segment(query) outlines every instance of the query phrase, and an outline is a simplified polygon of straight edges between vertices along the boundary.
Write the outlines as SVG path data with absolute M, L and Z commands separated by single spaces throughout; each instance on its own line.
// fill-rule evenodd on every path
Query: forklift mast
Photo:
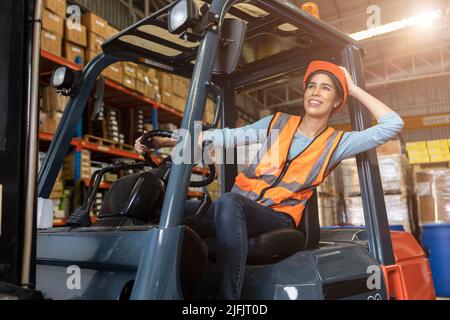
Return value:
M 33 115 L 30 107 L 31 93 L 32 45 L 34 10 L 35 1 L 15 0 L 0 1 L 0 64 L 0 210 L 0 277 L 0 292 L 5 284 L 33 288 L 35 280 L 35 218 L 27 219 L 26 210 L 34 211 L 35 196 L 28 193 L 27 189 L 35 184 L 30 168 L 37 166 L 36 161 L 30 161 L 29 155 L 32 126 L 38 123 L 37 113 L 33 113 L 36 119 L 32 119 Z M 37 160 L 37 152 L 31 156 Z M 31 196 L 31 202 L 26 201 Z

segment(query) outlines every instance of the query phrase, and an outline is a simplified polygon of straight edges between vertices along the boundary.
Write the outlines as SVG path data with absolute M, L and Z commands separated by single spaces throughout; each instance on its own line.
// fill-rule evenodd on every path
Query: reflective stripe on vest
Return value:
M 300 222 L 302 214 L 308 200 L 312 195 L 315 189 L 331 171 L 327 168 L 332 155 L 344 133 L 328 127 L 316 137 L 311 142 L 302 152 L 293 159 L 287 160 L 290 147 L 301 120 L 301 116 L 294 116 L 282 113 L 276 113 L 268 130 L 268 138 L 258 152 L 255 163 L 248 166 L 237 176 L 232 191 L 242 195 L 275 210 L 287 213 L 293 217 L 297 226 Z

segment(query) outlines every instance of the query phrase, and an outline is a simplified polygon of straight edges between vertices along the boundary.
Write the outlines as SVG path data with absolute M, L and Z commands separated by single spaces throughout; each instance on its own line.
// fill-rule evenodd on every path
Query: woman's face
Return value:
M 331 114 L 332 110 L 339 105 L 339 100 L 337 89 L 334 84 L 330 76 L 322 73 L 317 73 L 312 77 L 305 90 L 304 95 L 304 107 L 307 114 L 314 117 L 327 117 Z

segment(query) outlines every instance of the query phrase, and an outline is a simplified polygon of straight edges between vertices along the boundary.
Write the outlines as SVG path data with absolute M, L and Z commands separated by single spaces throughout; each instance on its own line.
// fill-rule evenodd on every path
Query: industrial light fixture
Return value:
M 53 70 L 51 78 L 51 85 L 64 95 L 68 96 L 73 94 L 74 90 L 77 86 L 82 76 L 82 71 L 76 71 L 64 66 L 60 66 L 62 67 L 57 67 Z
M 406 18 L 398 21 L 396 21 L 376 27 L 351 34 L 350 35 L 353 39 L 358 40 L 362 40 L 370 38 L 392 32 L 412 26 L 425 25 L 431 25 L 433 22 L 441 17 L 441 10 L 436 10 L 432 11 L 428 11 L 424 13 Z
M 190 27 L 194 25 L 198 21 L 199 17 L 199 12 L 198 8 L 196 4 L 193 0 L 180 0 L 170 9 L 168 17 L 168 28 L 171 33 L 178 34 Z

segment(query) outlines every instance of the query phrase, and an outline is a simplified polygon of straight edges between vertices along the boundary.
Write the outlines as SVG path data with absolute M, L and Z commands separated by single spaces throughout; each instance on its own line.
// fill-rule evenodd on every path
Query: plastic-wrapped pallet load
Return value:
M 401 154 L 394 154 L 390 155 L 382 155 L 378 156 L 379 168 L 384 194 L 400 193 L 404 193 L 408 191 L 408 161 L 405 155 Z M 344 192 L 344 196 L 355 196 L 361 194 L 359 184 L 357 167 L 355 158 L 350 158 L 343 161 L 341 168 L 343 180 Z
M 419 209 L 419 214 L 421 223 L 433 223 L 450 222 L 450 169 L 436 169 L 438 170 L 428 169 L 429 170 L 418 171 L 415 173 L 416 177 L 415 178 L 416 182 L 415 186 L 418 199 Z
M 340 182 L 340 170 L 335 170 L 329 175 L 317 189 L 318 197 L 318 202 L 319 220 L 321 226 L 330 226 L 339 224 L 341 222 L 340 215 L 341 203 L 340 191 L 338 186 Z
M 406 231 L 410 231 L 411 229 L 408 206 L 408 196 L 403 194 L 394 194 L 392 195 L 385 195 L 384 197 L 387 210 L 388 219 L 389 225 L 403 225 Z M 351 224 L 356 226 L 360 226 L 364 225 L 364 216 L 362 204 L 362 198 L 358 196 L 358 197 L 345 197 L 346 219 L 345 223 Z
M 319 194 L 323 194 L 323 193 L 331 195 L 336 195 L 340 193 L 340 191 L 338 185 L 340 184 L 341 180 L 341 174 L 340 170 L 335 170 L 327 177 L 326 177 L 324 181 L 317 187 L 317 191 Z
M 341 201 L 340 197 L 336 196 L 324 195 L 320 195 L 318 198 L 318 206 L 320 226 L 331 226 L 336 225 L 340 223 L 340 201 Z

